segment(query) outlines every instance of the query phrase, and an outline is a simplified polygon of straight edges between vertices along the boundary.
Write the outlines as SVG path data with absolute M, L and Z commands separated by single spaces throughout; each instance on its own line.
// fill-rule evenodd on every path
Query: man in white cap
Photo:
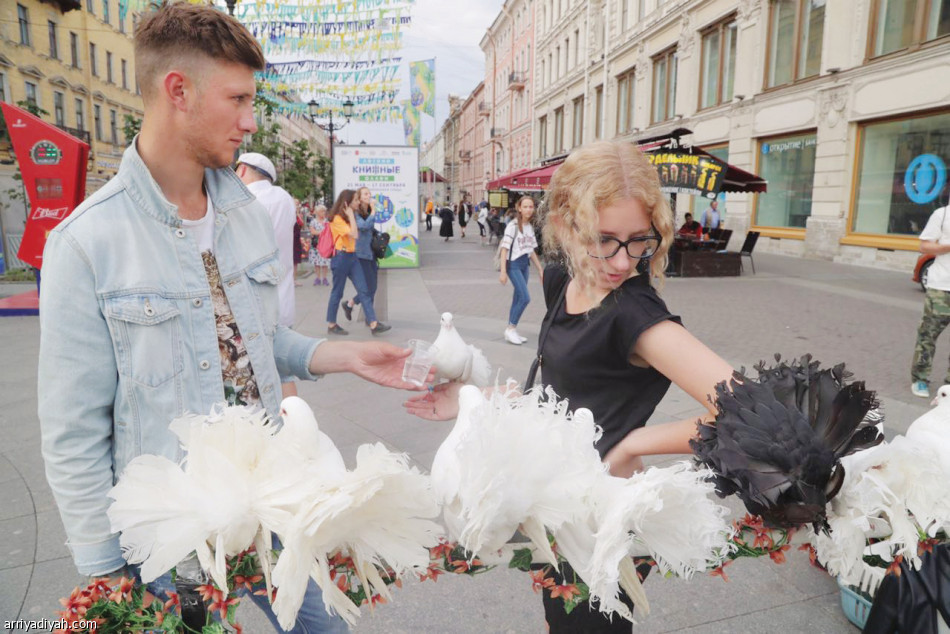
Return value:
M 294 324 L 295 312 L 293 245 L 293 230 L 296 219 L 295 203 L 291 195 L 284 189 L 273 184 L 277 177 L 275 166 L 267 157 L 259 153 L 250 152 L 240 155 L 237 162 L 236 173 L 249 190 L 266 209 L 274 229 L 282 272 L 278 287 L 279 305 L 279 324 L 292 328 Z M 291 382 L 284 382 L 282 388 L 284 397 L 296 394 L 296 386 Z

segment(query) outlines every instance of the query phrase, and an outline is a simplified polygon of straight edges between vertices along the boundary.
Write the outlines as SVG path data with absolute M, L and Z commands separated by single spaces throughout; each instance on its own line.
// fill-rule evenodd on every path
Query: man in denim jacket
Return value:
M 185 413 L 208 413 L 215 403 L 258 405 L 277 419 L 282 375 L 313 380 L 322 374 L 348 371 L 385 386 L 414 389 L 400 379 L 407 351 L 385 343 L 328 343 L 306 337 L 278 324 L 278 281 L 281 273 L 273 230 L 266 212 L 228 167 L 245 134 L 254 133 L 254 71 L 263 69 L 265 61 L 259 45 L 237 21 L 212 7 L 184 3 L 166 6 L 144 18 L 136 32 L 136 67 L 146 109 L 141 132 L 125 152 L 118 174 L 51 232 L 44 255 L 38 391 L 43 453 L 48 478 L 66 528 L 68 544 L 80 573 L 93 576 L 112 575 L 127 565 L 107 519 L 108 492 L 129 461 L 142 454 L 158 454 L 177 461 L 183 457 L 168 422 Z M 329 618 L 313 582 L 295 631 L 344 631 L 343 621 Z

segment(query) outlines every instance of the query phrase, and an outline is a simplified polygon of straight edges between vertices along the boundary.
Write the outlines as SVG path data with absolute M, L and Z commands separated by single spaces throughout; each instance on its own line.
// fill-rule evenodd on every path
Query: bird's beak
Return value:
M 930 403 L 930 404 L 932 407 L 937 405 L 939 396 L 935 396 Z

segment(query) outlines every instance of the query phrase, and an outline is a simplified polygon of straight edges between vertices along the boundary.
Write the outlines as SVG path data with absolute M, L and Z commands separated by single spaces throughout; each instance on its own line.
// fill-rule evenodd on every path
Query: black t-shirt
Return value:
M 646 329 L 667 319 L 681 324 L 680 318 L 670 313 L 649 282 L 648 275 L 642 274 L 627 280 L 617 289 L 604 298 L 600 305 L 584 314 L 577 315 L 567 314 L 564 300 L 557 306 L 543 347 L 542 382 L 553 387 L 559 398 L 568 398 L 571 411 L 583 407 L 592 410 L 595 421 L 604 431 L 596 446 L 602 457 L 632 430 L 645 425 L 671 384 L 670 380 L 653 368 L 643 368 L 629 364 L 629 356 L 638 338 Z M 545 269 L 543 283 L 546 304 L 550 313 L 562 289 L 570 280 L 564 266 L 551 265 Z

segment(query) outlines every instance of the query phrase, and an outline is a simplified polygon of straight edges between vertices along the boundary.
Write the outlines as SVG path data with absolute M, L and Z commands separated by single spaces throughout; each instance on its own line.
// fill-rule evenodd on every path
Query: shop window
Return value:
M 572 125 L 572 147 L 580 147 L 583 143 L 584 109 L 584 98 L 581 96 L 573 100 Z
M 634 127 L 633 123 L 634 115 L 634 101 L 635 73 L 633 68 L 618 77 L 617 83 L 618 87 L 617 106 L 617 135 L 627 134 L 632 131 Z
M 755 196 L 755 225 L 762 227 L 804 228 L 811 211 L 817 141 L 814 132 L 760 140 L 758 174 L 768 182 L 768 193 Z
M 820 69 L 826 0 L 774 0 L 770 6 L 766 87 L 774 87 L 819 74 Z
M 671 119 L 675 116 L 676 103 L 675 102 L 678 59 L 676 48 L 672 48 L 653 59 L 653 95 L 652 122 L 659 122 Z
M 874 0 L 871 27 L 870 50 L 868 54 L 872 57 L 886 54 L 903 49 L 912 48 L 922 43 L 950 34 L 950 3 L 946 0 Z
M 699 222 L 701 214 L 709 207 L 709 200 L 695 196 L 688 196 L 689 203 L 688 207 L 695 220 Z M 726 163 L 729 163 L 729 147 L 727 143 L 719 145 L 703 146 L 703 150 Z M 717 197 L 718 204 L 717 208 L 720 214 L 722 222 L 726 220 L 726 193 L 721 190 Z
M 737 24 L 734 16 L 715 25 L 702 34 L 702 52 L 700 98 L 700 108 L 706 108 L 730 101 L 733 96 L 737 31 Z
M 950 162 L 950 111 L 939 114 L 868 124 L 860 128 L 859 165 L 851 231 L 861 233 L 907 235 L 916 235 L 921 232 L 933 210 L 947 204 L 947 166 Z

